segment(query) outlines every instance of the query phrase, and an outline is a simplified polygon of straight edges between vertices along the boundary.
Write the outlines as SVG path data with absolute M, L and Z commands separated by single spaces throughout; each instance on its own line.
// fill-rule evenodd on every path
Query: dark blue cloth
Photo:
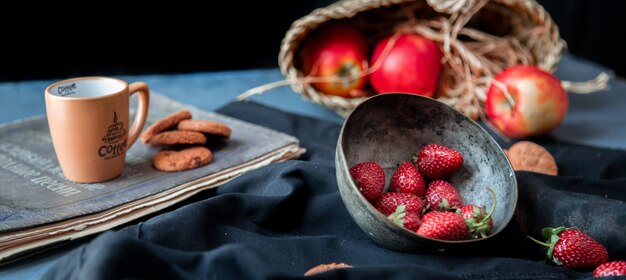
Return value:
M 626 259 L 626 151 L 594 148 L 560 142 L 547 138 L 537 140 L 555 155 L 560 171 L 559 176 L 549 176 L 528 172 L 517 172 L 519 187 L 519 200 L 514 218 L 506 229 L 475 252 L 431 254 L 409 254 L 387 250 L 374 243 L 353 221 L 346 210 L 337 189 L 334 165 L 334 153 L 340 125 L 282 112 L 253 103 L 235 103 L 220 109 L 221 113 L 288 133 L 299 138 L 308 152 L 299 159 L 271 165 L 246 174 L 212 191 L 204 192 L 174 210 L 169 209 L 143 222 L 101 234 L 89 243 L 74 250 L 64 257 L 45 274 L 45 279 L 110 279 L 133 278 L 156 279 L 301 279 L 306 270 L 321 263 L 342 262 L 350 264 L 355 268 L 332 271 L 314 276 L 309 279 L 455 279 L 460 278 L 483 279 L 560 279 L 593 277 L 590 271 L 576 271 L 541 263 L 544 251 L 528 239 L 527 235 L 539 237 L 541 228 L 548 226 L 576 226 L 606 246 L 612 259 Z

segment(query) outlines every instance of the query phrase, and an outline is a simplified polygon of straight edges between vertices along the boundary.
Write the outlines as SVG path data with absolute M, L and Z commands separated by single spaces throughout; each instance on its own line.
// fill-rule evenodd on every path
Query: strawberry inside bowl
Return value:
M 517 201 L 517 183 L 514 171 L 499 145 L 480 125 L 448 106 L 431 98 L 410 94 L 395 93 L 374 96 L 361 103 L 345 120 L 338 141 L 335 158 L 338 187 L 345 206 L 359 227 L 376 242 L 389 249 L 408 252 L 422 252 L 432 250 L 465 250 L 478 243 L 487 242 L 505 228 L 513 216 Z M 376 164 L 384 171 L 384 187 L 380 187 L 382 176 Z M 483 210 L 474 220 L 467 218 Z M 417 201 L 407 201 L 409 197 L 420 197 Z M 435 159 L 430 161 L 427 154 L 435 154 Z M 414 192 L 413 196 L 397 192 Z M 403 225 L 403 218 L 411 226 Z M 378 193 L 381 188 L 384 193 Z

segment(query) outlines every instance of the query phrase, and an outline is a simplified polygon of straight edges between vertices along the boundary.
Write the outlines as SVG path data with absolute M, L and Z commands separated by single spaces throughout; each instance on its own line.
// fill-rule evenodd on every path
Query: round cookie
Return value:
M 193 131 L 200 132 L 225 138 L 229 138 L 231 134 L 231 129 L 225 124 L 218 122 L 209 121 L 205 120 L 184 120 L 179 122 L 177 128 L 178 130 L 187 131 Z
M 530 171 L 550 175 L 558 175 L 558 168 L 554 159 L 550 153 L 546 149 L 539 145 L 528 141 L 520 141 L 512 146 L 505 152 L 514 170 L 519 170 Z
M 153 158 L 153 164 L 155 168 L 161 171 L 171 172 L 187 170 L 197 168 L 209 164 L 212 159 L 212 153 L 208 148 L 200 146 L 191 147 L 179 150 L 164 149 L 156 153 Z
M 154 147 L 172 145 L 195 144 L 201 145 L 206 144 L 207 140 L 205 136 L 201 133 L 192 131 L 167 131 L 154 135 L 150 140 L 150 144 Z
M 149 142 L 153 136 L 174 126 L 183 120 L 191 119 L 191 112 L 187 110 L 182 110 L 184 111 L 179 111 L 172 114 L 154 123 L 143 132 L 140 137 L 141 142 L 145 144 Z
M 353 267 L 344 263 L 339 263 L 339 264 L 332 262 L 334 263 L 328 264 L 321 264 L 312 268 L 305 273 L 304 276 L 309 276 L 327 271 L 335 269 L 344 268 L 348 268 Z

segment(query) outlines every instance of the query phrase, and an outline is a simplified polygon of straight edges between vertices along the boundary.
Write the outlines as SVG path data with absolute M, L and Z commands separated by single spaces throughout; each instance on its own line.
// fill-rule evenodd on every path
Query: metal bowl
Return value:
M 492 137 L 475 122 L 448 106 L 434 99 L 410 94 L 394 93 L 374 96 L 361 103 L 348 117 L 343 124 L 336 149 L 336 175 L 341 196 L 346 207 L 352 217 L 362 230 L 375 241 L 385 247 L 396 251 L 415 252 L 467 248 L 473 244 L 489 241 L 507 226 L 515 211 L 518 193 L 515 174 L 503 151 Z M 392 222 L 374 208 L 362 195 L 350 177 L 349 168 L 358 163 L 366 161 L 374 161 L 380 164 L 385 171 L 388 186 L 389 179 L 399 164 L 417 153 L 420 147 L 430 143 L 439 143 L 450 147 L 460 152 L 464 157 L 464 165 L 449 177 L 449 181 L 457 188 L 465 204 L 485 205 L 490 210 L 494 200 L 486 188 L 491 188 L 496 194 L 496 206 L 493 216 L 494 226 L 491 235 L 483 239 L 456 241 L 444 241 L 423 237 Z

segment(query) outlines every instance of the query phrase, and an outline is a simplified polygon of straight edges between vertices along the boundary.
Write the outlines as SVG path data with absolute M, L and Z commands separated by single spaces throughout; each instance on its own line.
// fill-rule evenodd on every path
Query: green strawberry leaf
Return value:
M 526 236 L 534 242 L 538 244 L 543 246 L 550 247 L 551 245 L 551 244 L 544 242 L 538 240 L 530 236 Z
M 405 208 L 406 210 L 406 206 L 402 204 L 398 206 L 397 207 L 395 211 L 395 212 L 389 215 L 388 218 L 389 219 L 395 223 L 401 226 L 404 226 L 404 219 L 403 219 L 406 215 Z
M 442 211 L 450 209 L 448 200 L 446 198 L 442 198 L 440 203 L 439 204 L 437 208 Z
M 485 212 L 481 212 L 481 209 L 478 207 L 474 205 L 471 207 L 473 208 L 473 212 L 472 216 L 478 218 L 481 213 L 485 213 L 486 211 Z
M 554 248 L 556 244 L 559 240 L 559 235 L 562 231 L 566 229 L 565 227 L 561 226 L 560 227 L 554 228 L 549 227 L 542 229 L 542 235 L 548 240 L 545 242 L 540 242 L 532 238 L 535 242 L 544 246 L 549 247 L 546 254 L 547 258 L 556 264 L 561 266 L 561 262 L 554 258 L 553 254 L 554 252 Z
M 544 238 L 549 240 L 553 234 L 553 232 L 554 228 L 549 227 L 545 227 L 547 228 L 542 229 L 541 233 Z

